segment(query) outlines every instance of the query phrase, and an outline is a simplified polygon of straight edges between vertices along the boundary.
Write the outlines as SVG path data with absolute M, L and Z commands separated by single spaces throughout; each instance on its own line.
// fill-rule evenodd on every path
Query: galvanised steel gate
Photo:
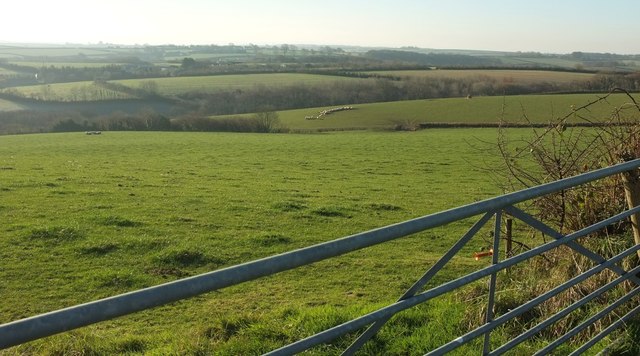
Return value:
M 620 260 L 638 252 L 640 245 L 636 245 L 608 260 L 579 244 L 576 240 L 640 212 L 640 205 L 568 235 L 563 235 L 514 205 L 519 203 L 627 171 L 638 173 L 639 159 L 606 168 L 426 216 L 289 252 L 152 287 L 0 325 L 0 348 L 5 348 L 47 336 L 176 301 L 316 262 L 474 216 L 481 215 L 480 219 L 410 288 L 399 298 L 397 302 L 269 353 L 273 355 L 286 355 L 300 352 L 348 333 L 368 327 L 343 354 L 352 355 L 376 333 L 395 314 L 488 276 L 490 280 L 486 320 L 483 325 L 429 352 L 429 356 L 444 354 L 478 337 L 484 337 L 483 354 L 497 355 L 505 352 L 626 280 L 631 280 L 635 288 L 559 338 L 538 351 L 538 354 L 546 354 L 625 303 L 634 307 L 572 353 L 579 354 L 588 349 L 636 314 L 640 308 L 636 296 L 640 290 L 640 280 L 637 276 L 640 266 L 628 271 L 619 266 Z M 493 314 L 495 299 L 497 273 L 521 262 L 564 245 L 596 262 L 594 267 L 496 318 Z M 584 297 L 501 346 L 491 350 L 491 332 L 499 326 L 605 269 L 618 274 L 617 278 Z M 493 260 L 491 265 L 426 291 L 420 292 L 430 279 L 449 262 L 492 217 L 495 217 L 493 244 Z M 499 262 L 498 253 L 503 212 L 508 214 L 555 240 Z

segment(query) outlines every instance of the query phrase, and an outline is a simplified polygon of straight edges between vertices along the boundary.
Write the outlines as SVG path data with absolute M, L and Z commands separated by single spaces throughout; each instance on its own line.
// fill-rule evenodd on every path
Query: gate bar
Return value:
M 546 319 L 530 329 L 519 335 L 490 353 L 490 355 L 501 355 L 542 330 L 548 326 L 554 323 L 575 310 L 586 304 L 625 281 L 629 279 L 631 275 L 634 275 L 640 272 L 640 265 L 623 276 L 621 276 L 596 290 L 564 309 Z
M 570 354 L 569 356 L 581 354 L 592 346 L 600 340 L 606 336 L 640 311 L 640 305 L 639 305 L 630 311 L 621 318 L 615 322 L 610 325 L 593 338 L 591 339 L 579 348 Z
M 413 296 L 422 288 L 466 245 L 486 223 L 493 216 L 494 212 L 488 212 L 469 229 L 435 264 L 397 300 L 400 301 Z M 381 318 L 373 324 L 352 343 L 342 354 L 342 356 L 349 356 L 353 355 L 372 337 L 376 334 L 379 330 L 390 318 Z
M 435 354 L 446 353 L 478 337 L 484 333 L 487 334 L 497 327 L 505 323 L 564 291 L 576 284 L 582 282 L 593 275 L 600 272 L 634 253 L 640 249 L 640 244 L 626 250 L 602 264 L 594 267 L 587 271 L 561 284 L 541 295 L 527 302 L 500 316 L 494 320 L 483 325 L 465 334 L 457 339 L 442 346 L 432 351 Z M 490 354 L 491 352 L 487 351 L 483 354 Z
M 555 240 L 503 261 L 496 265 L 492 265 L 453 280 L 410 298 L 397 302 L 355 319 L 280 348 L 269 353 L 266 355 L 288 355 L 301 352 L 318 344 L 330 341 L 342 335 L 359 329 L 385 317 L 390 317 L 399 312 L 410 308 L 474 281 L 490 275 L 495 272 L 505 269 L 516 264 L 574 240 L 628 217 L 640 211 L 640 206 L 633 208 L 573 233 L 560 240 Z
M 577 326 L 556 340 L 534 354 L 535 355 L 545 355 L 587 327 L 591 325 L 619 306 L 627 302 L 637 295 L 640 291 L 640 287 L 637 287 L 614 302 Z M 639 305 L 631 311 L 628 315 L 636 312 L 640 309 L 640 305 Z

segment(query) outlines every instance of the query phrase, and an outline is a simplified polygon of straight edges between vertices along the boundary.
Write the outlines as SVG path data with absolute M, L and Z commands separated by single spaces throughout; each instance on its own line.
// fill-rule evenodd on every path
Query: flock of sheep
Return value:
M 305 119 L 308 120 L 314 120 L 323 119 L 324 116 L 331 114 L 335 112 L 347 110 L 351 110 L 355 109 L 351 106 L 346 106 L 342 107 L 338 107 L 320 111 L 317 116 L 306 116 Z

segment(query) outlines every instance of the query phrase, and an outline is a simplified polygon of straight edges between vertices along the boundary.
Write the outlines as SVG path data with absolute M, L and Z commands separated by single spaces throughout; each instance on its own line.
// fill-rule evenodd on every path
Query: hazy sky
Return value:
M 476 49 L 565 53 L 575 51 L 629 53 L 640 54 L 640 0 L 539 0 L 533 1 L 507 0 L 312 0 L 99 0 L 13 0 L 3 3 L 0 24 L 0 41 L 51 43 L 96 43 L 100 41 L 122 44 L 302 44 L 382 46 L 390 47 L 411 46 L 448 49 Z

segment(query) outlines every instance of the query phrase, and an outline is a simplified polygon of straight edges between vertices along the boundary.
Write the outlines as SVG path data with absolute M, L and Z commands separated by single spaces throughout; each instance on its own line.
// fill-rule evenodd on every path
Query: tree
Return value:
M 184 57 L 182 61 L 181 66 L 183 69 L 189 69 L 193 68 L 197 66 L 197 61 L 196 63 L 195 59 L 188 57 Z
M 54 132 L 70 132 L 83 131 L 87 129 L 86 127 L 80 124 L 76 123 L 73 119 L 69 118 L 70 119 L 61 120 L 56 123 L 52 128 L 53 133 Z
M 268 133 L 277 132 L 280 130 L 280 122 L 278 113 L 273 111 L 265 111 L 254 114 L 256 132 L 264 133 Z
M 287 44 L 282 44 L 281 47 L 280 47 L 283 53 L 283 57 L 284 55 L 285 57 L 290 49 L 290 46 Z

